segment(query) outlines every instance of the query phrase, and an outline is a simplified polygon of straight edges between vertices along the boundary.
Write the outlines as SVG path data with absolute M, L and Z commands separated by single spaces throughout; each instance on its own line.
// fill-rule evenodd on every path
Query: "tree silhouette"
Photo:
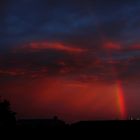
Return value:
M 11 127 L 15 126 L 16 122 L 16 116 L 15 118 L 16 113 L 12 111 L 11 110 L 9 101 L 5 100 L 4 101 L 0 101 L 0 127 Z

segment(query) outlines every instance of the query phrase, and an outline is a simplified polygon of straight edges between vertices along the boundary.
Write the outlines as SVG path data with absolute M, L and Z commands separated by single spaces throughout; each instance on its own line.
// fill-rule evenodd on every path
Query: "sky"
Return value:
M 31 0 L 1 0 L 0 3 L 0 96 L 9 100 L 14 111 L 16 111 L 18 118 L 48 118 L 56 115 L 65 121 L 94 120 L 127 119 L 129 116 L 140 117 L 140 72 L 140 0 L 105 0 Z

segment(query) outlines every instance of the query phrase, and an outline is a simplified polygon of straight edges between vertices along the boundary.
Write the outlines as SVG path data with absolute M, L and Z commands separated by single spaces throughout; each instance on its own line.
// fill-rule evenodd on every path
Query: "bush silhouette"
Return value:
M 0 101 L 0 127 L 12 127 L 16 125 L 16 116 L 15 118 L 16 113 L 12 111 L 11 110 L 9 101 L 5 100 L 4 101 Z

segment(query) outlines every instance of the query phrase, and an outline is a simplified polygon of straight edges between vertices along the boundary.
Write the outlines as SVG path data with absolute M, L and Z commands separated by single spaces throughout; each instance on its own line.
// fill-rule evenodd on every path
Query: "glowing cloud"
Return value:
M 62 43 L 58 42 L 53 42 L 41 41 L 39 42 L 32 42 L 22 45 L 21 46 L 21 47 L 15 49 L 14 51 L 25 51 L 34 52 L 42 50 L 48 50 L 46 49 L 50 50 L 63 51 L 69 53 L 80 53 L 85 51 L 85 49 L 79 48 L 74 46 L 68 45 L 66 45 Z
M 131 45 L 127 48 L 129 51 L 139 51 L 140 49 L 140 44 L 133 44 Z
M 122 45 L 117 42 L 113 42 L 109 41 L 110 42 L 107 42 L 103 44 L 103 48 L 109 50 L 118 50 L 118 51 L 122 49 L 121 46 Z

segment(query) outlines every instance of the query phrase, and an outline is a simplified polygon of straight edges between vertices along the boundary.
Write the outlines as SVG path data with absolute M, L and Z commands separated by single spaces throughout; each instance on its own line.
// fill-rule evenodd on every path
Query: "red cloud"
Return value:
M 25 51 L 23 50 L 28 51 L 32 51 L 30 52 L 38 51 L 46 49 L 53 50 L 61 51 L 71 53 L 80 53 L 85 51 L 85 49 L 74 47 L 76 46 L 66 45 L 65 44 L 58 42 L 53 42 L 41 41 L 43 42 L 39 41 L 41 42 L 32 42 L 22 45 L 22 47 L 14 49 L 16 50 L 14 51 Z
M 128 48 L 128 50 L 133 51 L 135 51 L 140 50 L 140 44 L 132 44 L 134 45 L 130 45 Z
M 48 73 L 48 69 L 46 68 L 41 68 L 37 71 L 33 71 L 25 68 L 8 68 L 6 69 L 0 69 L 0 76 L 5 76 L 18 77 L 16 76 L 22 77 L 26 77 L 37 78 L 38 76 L 38 78 L 47 74 Z
M 4 75 L 15 76 L 24 75 L 25 73 L 25 71 L 21 69 L 22 70 L 18 69 L 8 69 L 6 70 L 0 70 L 0 75 Z
M 120 43 L 108 41 L 109 42 L 106 42 L 103 44 L 103 48 L 109 50 L 121 50 L 121 44 Z

